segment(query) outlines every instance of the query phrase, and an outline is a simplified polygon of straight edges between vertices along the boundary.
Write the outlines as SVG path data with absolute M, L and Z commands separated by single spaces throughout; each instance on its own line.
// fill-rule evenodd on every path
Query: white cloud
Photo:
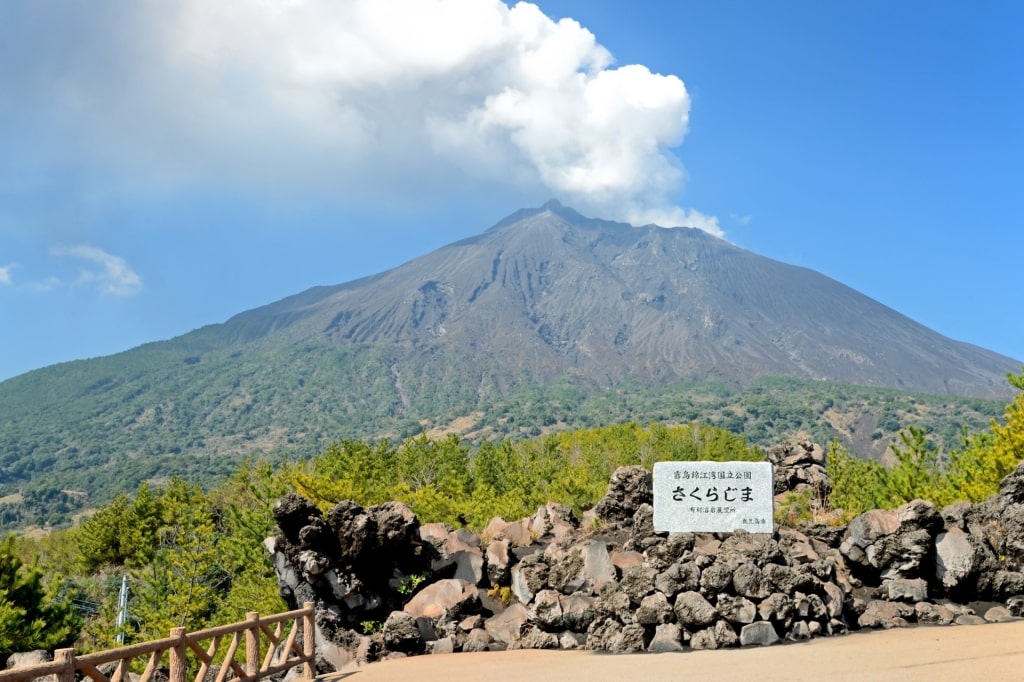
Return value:
M 11 285 L 13 282 L 11 272 L 16 266 L 15 262 L 4 266 L 0 266 L 0 285 Z
M 52 250 L 53 255 L 76 257 L 90 264 L 99 265 L 98 269 L 84 266 L 80 268 L 76 283 L 80 285 L 95 284 L 102 293 L 125 296 L 137 293 L 142 288 L 142 279 L 127 264 L 124 259 L 89 245 L 77 245 L 68 247 L 60 247 Z M 58 281 L 52 278 L 43 285 L 57 286 Z
M 188 0 L 90 4 L 90 14 L 68 0 L 65 24 L 29 75 L 17 81 L 26 89 L 46 88 L 50 105 L 66 113 L 76 140 L 92 140 L 82 152 L 131 176 L 172 183 L 226 183 L 247 188 L 330 192 L 337 196 L 386 198 L 453 193 L 469 184 L 495 190 L 511 184 L 543 196 L 555 195 L 585 211 L 619 220 L 642 214 L 668 216 L 722 234 L 716 219 L 677 206 L 685 173 L 670 149 L 682 143 L 688 124 L 690 99 L 682 79 L 637 65 L 617 66 L 592 33 L 572 19 L 552 20 L 531 3 L 508 6 L 498 0 Z
M 46 293 L 55 289 L 61 284 L 61 280 L 54 275 L 43 280 L 30 282 L 26 285 L 28 289 L 38 293 Z

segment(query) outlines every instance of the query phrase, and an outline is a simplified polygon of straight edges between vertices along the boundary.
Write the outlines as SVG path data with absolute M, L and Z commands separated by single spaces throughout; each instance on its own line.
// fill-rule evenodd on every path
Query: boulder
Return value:
M 6 662 L 6 666 L 8 670 L 18 668 L 23 668 L 48 663 L 54 659 L 51 653 L 45 650 L 31 650 L 33 651 L 16 652 L 9 655 Z M 52 674 L 35 678 L 35 682 L 58 682 L 60 676 Z M 114 673 L 113 669 L 108 673 L 108 677 Z
M 731 567 L 724 563 L 718 563 L 716 562 L 701 571 L 700 580 L 701 591 L 705 594 L 717 594 L 726 591 L 731 584 L 733 579 L 733 572 Z
M 1009 504 L 1024 504 L 1024 462 L 1021 462 L 1016 468 L 1001 481 L 1000 488 L 1000 496 Z
M 709 627 L 697 631 L 692 634 L 690 640 L 690 647 L 695 650 L 725 648 L 735 646 L 739 640 L 737 634 L 728 622 L 720 620 Z
M 585 633 L 596 616 L 595 603 L 595 598 L 579 593 L 560 597 L 560 603 L 564 625 L 569 631 L 576 633 Z
M 716 620 L 718 614 L 716 610 L 701 593 L 693 591 L 686 591 L 676 596 L 674 607 L 674 612 L 679 623 L 689 630 L 694 630 L 708 626 Z
M 779 544 L 771 535 L 764 533 L 751 534 L 743 530 L 738 530 L 722 540 L 717 553 L 717 560 L 730 566 L 735 569 L 740 565 L 746 563 L 752 563 L 761 568 L 770 563 L 784 563 L 784 557 Z
M 484 572 L 484 559 L 479 548 L 469 550 L 460 550 L 451 555 L 452 560 L 455 567 L 453 578 L 465 581 L 471 584 L 478 585 L 483 584 Z
M 485 632 L 491 639 L 509 646 L 519 641 L 523 626 L 527 623 L 529 614 L 527 608 L 522 604 L 513 604 L 502 612 L 487 619 L 484 624 Z
M 794 608 L 793 599 L 789 595 L 781 593 L 774 593 L 758 604 L 758 613 L 761 619 L 765 621 L 770 621 L 788 625 L 792 618 Z
M 907 604 L 877 600 L 872 600 L 858 619 L 859 627 L 890 629 L 896 627 L 906 627 L 908 624 L 906 619 L 914 617 L 916 613 L 915 607 Z
M 528 610 L 528 619 L 544 631 L 551 632 L 558 632 L 566 629 L 561 602 L 561 596 L 559 592 L 552 590 L 542 590 L 536 594 Z
M 899 578 L 883 581 L 881 591 L 887 600 L 894 601 L 898 601 L 915 603 L 925 601 L 928 596 L 928 588 L 927 583 L 921 578 L 914 579 Z
M 985 613 L 983 617 L 986 622 L 992 623 L 1007 622 L 1016 619 L 1012 613 L 1005 607 L 1001 606 L 995 606 L 988 609 Z
M 633 605 L 639 605 L 647 595 L 654 591 L 654 582 L 657 572 L 651 567 L 641 565 L 624 570 L 620 582 L 620 589 L 628 595 Z
M 429 648 L 429 654 L 449 654 L 454 653 L 454 639 L 450 636 L 445 636 L 430 643 Z
M 654 635 L 646 650 L 651 653 L 661 653 L 680 652 L 684 650 L 682 642 L 682 632 L 680 626 L 675 623 L 664 623 L 656 627 Z
M 946 590 L 955 590 L 963 581 L 974 573 L 977 569 L 974 545 L 967 533 L 957 527 L 953 527 L 938 533 L 935 539 L 935 577 Z
M 672 617 L 672 609 L 665 594 L 661 592 L 655 592 L 644 597 L 641 602 L 635 613 L 635 618 L 636 622 L 642 625 L 658 625 L 668 623 Z
M 928 602 L 918 602 L 915 606 L 915 614 L 917 622 L 921 624 L 942 625 L 948 625 L 953 622 L 955 617 L 952 611 L 945 606 Z
M 641 505 L 653 503 L 652 475 L 650 471 L 641 466 L 628 466 L 616 469 L 612 474 L 608 490 L 593 510 L 602 521 L 613 523 L 623 523 L 631 520 Z
M 631 550 L 614 550 L 610 552 L 610 557 L 613 565 L 620 573 L 630 568 L 646 564 L 644 554 Z
M 616 581 L 616 571 L 607 548 L 607 543 L 598 539 L 591 539 L 577 546 L 583 561 L 582 570 L 579 576 L 583 588 L 597 593 L 604 585 Z
M 416 617 L 409 613 L 401 611 L 393 611 L 386 619 L 383 626 L 383 637 L 385 645 L 391 649 L 401 651 L 423 651 L 424 643 Z
M 444 579 L 431 584 L 419 591 L 405 606 L 403 610 L 415 617 L 425 617 L 433 619 L 443 618 L 457 620 L 473 612 L 480 605 L 479 593 L 476 586 L 466 581 L 457 579 Z
M 774 644 L 781 641 L 775 629 L 770 622 L 764 621 L 759 621 L 743 626 L 740 632 L 739 639 L 741 646 L 764 646 Z
M 549 568 L 542 554 L 531 554 L 524 558 L 511 569 L 511 590 L 520 603 L 527 604 L 532 600 L 535 593 L 544 588 L 547 580 Z
M 756 605 L 751 601 L 745 597 L 726 594 L 721 594 L 717 596 L 716 609 L 720 616 L 731 623 L 740 624 L 748 624 L 754 622 L 758 613 Z
M 625 593 L 618 589 L 618 585 L 613 582 L 603 587 L 598 598 L 594 603 L 595 619 L 613 619 L 623 624 L 634 621 L 634 613 L 631 601 Z
M 669 567 L 654 577 L 654 588 L 670 598 L 682 591 L 690 591 L 697 590 L 700 586 L 700 580 L 701 574 L 700 570 L 694 562 L 681 560 L 669 566 Z
M 774 591 L 760 568 L 755 563 L 745 563 L 737 567 L 732 576 L 732 583 L 736 593 L 744 597 L 760 600 L 769 596 Z

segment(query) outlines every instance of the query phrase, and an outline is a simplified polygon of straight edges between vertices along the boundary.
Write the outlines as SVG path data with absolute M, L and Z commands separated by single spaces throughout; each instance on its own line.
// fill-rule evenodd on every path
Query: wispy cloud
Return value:
M 55 276 L 51 276 L 41 280 L 28 282 L 25 287 L 30 290 L 39 293 L 46 293 L 52 291 L 61 285 L 61 280 Z
M 78 258 L 95 267 L 81 266 L 75 283 L 81 285 L 93 284 L 103 293 L 120 296 L 133 295 L 142 289 L 142 281 L 138 274 L 131 269 L 123 258 L 108 253 L 92 245 L 76 245 L 74 246 L 54 248 L 51 253 L 56 256 L 65 256 Z M 57 281 L 52 278 L 46 281 L 56 287 Z
M 17 263 L 12 263 L 5 266 L 0 266 L 0 285 L 11 285 L 13 282 L 11 271 L 16 267 Z
M 752 215 L 748 214 L 740 214 L 730 213 L 730 219 L 734 222 L 741 225 L 747 225 L 751 223 L 752 219 Z
M 98 3 L 86 9 L 76 0 L 56 0 L 65 11 L 39 10 L 31 53 L 36 55 L 30 77 L 10 72 L 11 97 L 43 111 L 68 112 L 64 127 L 75 135 L 68 143 L 94 162 L 119 168 L 124 175 L 164 182 L 222 183 L 281 192 L 319 190 L 345 198 L 454 193 L 470 184 L 499 192 L 511 186 L 567 200 L 586 212 L 623 220 L 657 215 L 659 224 L 689 224 L 721 235 L 717 219 L 679 206 L 685 172 L 673 151 L 686 135 L 691 101 L 683 80 L 636 64 L 619 65 L 591 32 L 570 17 L 554 21 L 533 4 L 521 2 L 510 7 L 499 0 L 292 0 L 288 2 L 183 0 L 175 3 Z M 0 39 L 19 40 L 19 33 L 0 30 Z

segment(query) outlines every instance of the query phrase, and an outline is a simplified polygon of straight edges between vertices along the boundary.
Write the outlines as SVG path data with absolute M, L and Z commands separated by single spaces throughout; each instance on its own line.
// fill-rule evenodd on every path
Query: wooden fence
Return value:
M 168 638 L 150 641 L 113 649 L 76 656 L 73 649 L 58 649 L 53 662 L 0 671 L 0 682 L 21 682 L 55 674 L 58 682 L 75 682 L 77 672 L 96 682 L 130 682 L 129 669 L 135 659 L 148 655 L 148 662 L 136 682 L 151 682 L 154 674 L 162 665 L 166 654 L 170 682 L 186 682 L 190 662 L 200 664 L 193 682 L 204 682 L 215 665 L 214 658 L 222 642 L 230 635 L 230 643 L 215 678 L 215 682 L 255 682 L 298 666 L 302 667 L 302 680 L 314 679 L 314 604 L 306 601 L 303 608 L 270 616 L 261 616 L 254 612 L 248 613 L 245 621 L 189 633 L 183 628 L 173 628 Z M 99 670 L 99 666 L 116 662 L 116 667 L 109 675 Z M 291 629 L 286 635 L 283 630 L 290 621 Z M 301 649 L 296 639 L 301 628 Z M 243 652 L 244 662 L 235 658 Z M 266 644 L 264 653 L 262 641 L 265 637 Z M 209 642 L 204 649 L 200 642 Z

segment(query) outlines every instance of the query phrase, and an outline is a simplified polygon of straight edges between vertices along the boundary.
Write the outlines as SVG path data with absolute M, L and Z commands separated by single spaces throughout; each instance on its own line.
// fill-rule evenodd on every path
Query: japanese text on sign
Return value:
M 659 462 L 654 464 L 654 525 L 657 532 L 731 532 L 739 528 L 752 532 L 773 532 L 773 477 L 771 464 L 766 462 Z

